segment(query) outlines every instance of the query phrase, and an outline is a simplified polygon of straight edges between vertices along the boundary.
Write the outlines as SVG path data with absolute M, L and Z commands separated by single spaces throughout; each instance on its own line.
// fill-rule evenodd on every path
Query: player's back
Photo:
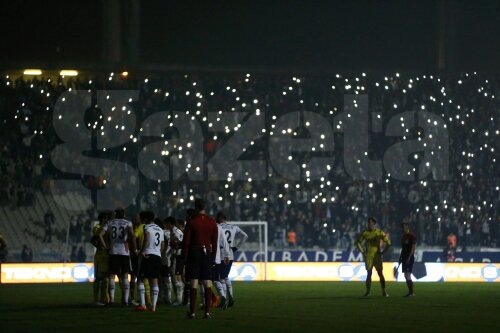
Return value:
M 215 249 L 217 248 L 217 244 L 212 244 L 211 236 L 214 235 L 218 236 L 218 228 L 215 220 L 207 215 L 203 214 L 198 214 L 192 218 L 189 222 L 187 227 L 190 235 L 189 243 L 189 247 L 196 249 L 201 249 L 204 245 L 210 252 L 210 248 Z
M 164 231 L 158 225 L 150 223 L 152 224 L 145 224 L 144 229 L 145 239 L 148 239 L 144 245 L 144 251 L 143 249 L 144 254 L 150 254 L 154 255 L 161 256 L 161 245 L 164 240 Z
M 215 263 L 220 263 L 222 259 L 226 257 L 233 261 L 233 255 L 230 247 L 229 238 L 225 236 L 224 230 L 222 227 L 223 223 L 217 225 L 218 229 L 218 246 L 219 250 L 217 252 L 215 261 L 217 262 Z
M 105 227 L 105 229 L 108 233 L 111 245 L 110 254 L 117 255 L 129 255 L 128 239 L 129 231 L 132 230 L 132 224 L 130 221 L 123 219 L 114 219 L 109 221 Z
M 238 226 L 226 223 L 220 223 L 219 226 L 222 230 L 228 242 L 229 246 L 233 246 L 231 245 L 234 244 L 235 238 L 238 233 L 242 231 L 241 230 Z

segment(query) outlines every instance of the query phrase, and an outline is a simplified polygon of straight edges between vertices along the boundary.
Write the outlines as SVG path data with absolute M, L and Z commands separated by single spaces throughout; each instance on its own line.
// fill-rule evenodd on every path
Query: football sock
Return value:
M 380 276 L 380 283 L 383 290 L 385 291 L 386 284 L 385 283 L 385 278 L 382 276 Z
M 151 288 L 151 290 L 152 308 L 156 308 L 157 301 L 158 299 L 159 289 L 158 285 L 153 284 Z
M 140 298 L 140 304 L 141 306 L 145 306 L 145 287 L 143 282 L 141 281 L 136 285 L 138 285 L 138 289 Z
M 171 302 L 172 290 L 172 286 L 171 282 L 169 278 L 166 278 L 165 281 L 166 288 L 165 301 L 169 303 Z
M 182 303 L 183 295 L 183 285 L 182 281 L 176 281 L 176 291 L 177 303 Z
M 210 311 L 212 300 L 212 293 L 211 288 L 205 288 L 204 296 L 204 303 L 205 313 L 210 313 Z
M 123 297 L 122 302 L 126 304 L 128 304 L 129 297 L 130 287 L 129 281 L 126 275 L 122 278 L 122 283 Z
M 369 294 L 371 289 L 371 276 L 372 272 L 371 270 L 367 273 L 366 282 L 365 280 L 366 289 L 366 293 Z
M 195 313 L 196 306 L 197 290 L 196 288 L 191 288 L 190 293 L 190 312 L 191 314 Z
M 227 289 L 227 293 L 228 297 L 230 297 L 234 299 L 234 296 L 232 284 L 231 280 L 229 280 L 229 278 L 225 280 L 225 284 Z
M 219 281 L 214 281 L 214 282 L 216 289 L 220 296 L 225 297 L 226 297 L 226 295 L 223 287 L 221 282 Z
M 115 299 L 115 281 L 114 276 L 109 278 L 109 288 L 110 298 L 110 302 L 113 303 Z

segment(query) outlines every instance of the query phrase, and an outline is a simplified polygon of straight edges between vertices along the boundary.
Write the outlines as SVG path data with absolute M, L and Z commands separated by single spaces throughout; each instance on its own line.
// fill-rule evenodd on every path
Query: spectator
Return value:
M 7 244 L 5 240 L 1 234 L 0 235 L 0 263 L 5 262 L 8 252 L 7 248 Z
M 489 246 L 490 238 L 490 228 L 489 224 L 487 220 L 484 220 L 481 227 L 481 245 L 484 246 Z
M 285 243 L 284 236 L 284 230 L 279 226 L 278 225 L 274 234 L 274 244 L 275 248 L 279 249 L 283 249 Z
M 456 235 L 452 232 L 451 231 L 447 237 L 447 248 L 445 248 L 446 257 L 446 261 L 449 262 L 454 262 L 456 258 L 456 254 L 457 240 Z
M 33 253 L 31 249 L 25 244 L 24 243 L 21 255 L 22 259 L 23 262 L 28 263 L 33 261 Z
M 295 229 L 291 229 L 287 234 L 287 242 L 289 247 L 294 248 L 295 248 L 297 244 L 296 241 L 296 234 L 294 230 Z
M 44 218 L 45 234 L 43 240 L 43 242 L 51 243 L 52 241 L 52 226 L 54 223 L 54 216 L 51 210 L 49 209 L 45 215 Z
M 76 246 L 72 246 L 72 248 L 70 256 L 70 261 L 73 262 L 78 262 L 77 246 L 76 248 Z
M 71 218 L 71 221 L 69 227 L 69 236 L 70 242 L 71 244 L 75 244 L 78 243 L 77 236 L 77 218 L 74 214 Z
M 451 231 L 447 237 L 447 242 L 448 248 L 451 248 L 456 249 L 457 245 L 457 239 L 456 235 L 452 232 Z
M 471 245 L 472 237 L 472 231 L 470 223 L 466 223 L 465 230 L 465 247 L 469 247 Z
M 77 262 L 78 262 L 82 263 L 86 261 L 86 254 L 82 246 L 80 246 L 77 255 Z
M 234 114 L 248 111 L 251 104 L 265 113 L 266 135 L 259 140 L 264 146 L 271 138 L 271 125 L 275 124 L 274 117 L 282 116 L 282 110 L 308 110 L 333 121 L 334 129 L 343 130 L 343 125 L 338 122 L 345 94 L 369 94 L 369 112 L 382 114 L 382 129 L 391 121 L 400 119 L 398 113 L 404 110 L 424 110 L 441 118 L 436 123 L 445 123 L 449 137 L 449 158 L 435 160 L 430 164 L 449 161 L 449 181 L 432 181 L 433 176 L 408 182 L 384 175 L 380 182 L 361 181 L 351 176 L 342 163 L 337 163 L 321 181 L 315 176 L 310 181 L 293 182 L 272 171 L 265 180 L 241 183 L 233 178 L 227 182 L 190 182 L 184 177 L 175 182 L 149 183 L 133 175 L 128 182 L 140 185 L 140 192 L 133 204 L 137 209 L 141 204 L 163 210 L 165 216 L 178 214 L 183 208 L 182 202 L 193 193 L 205 194 L 212 193 L 224 200 L 212 200 L 210 211 L 225 210 L 237 220 L 266 220 L 272 224 L 279 222 L 283 231 L 295 228 L 297 246 L 312 246 L 320 244 L 320 232 L 313 232 L 324 219 L 338 218 L 346 227 L 337 226 L 337 238 L 344 248 L 350 246 L 349 234 L 355 234 L 367 212 L 378 212 L 383 228 L 395 236 L 399 233 L 398 222 L 413 213 L 412 223 L 418 223 L 417 237 L 429 245 L 443 244 L 450 230 L 459 236 L 458 242 L 467 246 L 498 245 L 499 231 L 493 225 L 498 222 L 498 188 L 500 181 L 495 161 L 497 155 L 499 98 L 497 92 L 500 87 L 499 77 L 476 74 L 450 74 L 437 76 L 377 74 L 365 76 L 356 73 L 340 75 L 305 75 L 304 79 L 278 74 L 259 74 L 242 81 L 240 73 L 206 73 L 173 74 L 142 83 L 126 80 L 92 78 L 92 82 L 80 80 L 64 81 L 12 79 L 0 76 L 0 106 L 4 123 L 0 156 L 0 202 L 7 206 L 31 205 L 37 198 L 35 191 L 51 192 L 53 180 L 61 174 L 49 161 L 49 153 L 58 142 L 53 123 L 56 102 L 68 88 L 94 91 L 100 89 L 139 89 L 139 99 L 130 105 L 137 129 L 153 113 L 164 109 L 199 110 L 199 115 L 189 114 L 201 122 L 210 110 L 231 110 Z M 102 157 L 136 166 L 138 151 L 142 146 L 140 135 L 121 149 L 109 149 Z M 232 138 L 233 132 L 215 134 L 203 128 L 208 158 L 217 152 Z M 400 138 L 382 135 L 370 143 L 370 155 L 382 157 Z M 249 149 L 244 153 L 249 159 L 264 160 L 263 154 L 275 156 L 286 153 L 282 147 L 272 152 L 267 145 L 261 149 Z M 332 156 L 338 162 L 351 155 L 350 145 L 336 146 Z M 107 170 L 103 174 L 84 178 L 97 189 L 112 170 Z M 49 223 L 45 220 L 44 242 L 52 242 L 53 217 Z M 71 232 L 77 244 L 89 234 L 87 220 L 79 236 Z M 77 160 L 61 156 L 72 171 L 82 167 Z M 457 221 L 470 223 L 470 229 L 457 230 Z M 62 119 L 72 126 L 77 122 L 75 114 Z M 313 175 L 320 171 L 308 166 L 301 172 Z M 319 128 L 312 121 L 307 130 L 312 133 Z M 484 221 L 489 221 L 489 233 L 483 233 Z M 310 160 L 314 153 L 304 153 L 301 159 Z M 417 165 L 422 161 L 418 154 L 414 161 Z M 204 102 L 198 106 L 198 92 Z M 241 102 L 234 102 L 235 92 Z M 207 168 L 207 172 L 214 173 L 218 170 Z M 186 95 L 188 85 L 192 94 Z M 284 95 L 282 87 L 289 87 Z M 296 135 L 301 136 L 300 127 Z M 412 129 L 407 128 L 413 138 Z M 94 115 L 97 121 L 100 113 Z

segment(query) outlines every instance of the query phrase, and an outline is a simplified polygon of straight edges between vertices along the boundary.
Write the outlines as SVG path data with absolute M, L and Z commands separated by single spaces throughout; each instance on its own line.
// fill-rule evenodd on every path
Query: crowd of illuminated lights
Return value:
M 470 125 L 467 120 L 476 112 L 482 111 L 457 103 L 443 84 L 438 91 L 434 91 L 420 106 L 420 110 L 427 110 L 432 106 L 433 112 L 437 113 L 448 123 L 440 124 L 436 121 L 432 125 L 446 128 L 453 126 L 467 126 L 470 136 L 480 136 L 481 145 L 478 149 L 489 153 L 488 161 L 494 165 L 497 163 L 495 152 L 499 133 L 496 115 L 491 115 L 489 120 L 493 126 L 481 131 L 481 126 Z M 358 76 L 345 76 L 338 74 L 332 76 L 331 90 L 355 95 L 364 94 L 372 90 L 387 94 L 396 89 L 404 94 L 417 87 L 420 81 L 431 81 L 436 85 L 441 84 L 441 77 L 432 75 L 422 75 L 403 79 L 403 75 L 396 73 L 384 77 L 368 86 L 366 82 L 367 74 L 362 73 Z M 328 164 L 326 175 L 317 182 L 311 181 L 307 163 L 299 162 L 304 172 L 306 182 L 284 182 L 282 186 L 283 191 L 276 196 L 290 205 L 294 197 L 288 194 L 292 190 L 301 191 L 309 183 L 313 183 L 318 192 L 314 197 L 310 198 L 311 202 L 334 202 L 337 197 L 335 193 L 342 190 L 328 174 L 332 170 L 332 166 Z M 241 84 L 229 85 L 225 87 L 225 97 L 233 102 L 235 106 L 223 111 L 242 112 L 252 112 L 260 117 L 268 106 L 257 98 L 246 100 L 239 96 L 239 90 L 252 81 L 252 74 L 244 74 Z M 205 110 L 203 106 L 206 99 L 216 95 L 214 91 L 203 92 L 197 81 L 189 81 L 191 88 L 184 92 L 185 96 L 195 96 L 195 100 L 190 108 L 183 111 L 193 119 L 196 119 L 209 128 L 222 119 L 209 120 L 206 111 L 217 111 L 221 115 L 223 110 Z M 295 98 L 301 104 L 305 103 L 300 94 L 295 93 L 303 83 L 304 79 L 296 76 L 290 76 L 289 84 L 283 85 L 281 93 L 285 98 Z M 175 155 L 182 160 L 184 152 L 193 148 L 190 142 L 185 146 L 169 145 L 169 140 L 164 140 L 165 148 L 161 153 L 163 158 Z M 497 100 L 495 92 L 488 89 L 489 82 L 486 78 L 476 89 L 477 95 L 484 99 Z M 450 206 L 446 200 L 438 205 L 425 206 L 425 210 L 449 209 L 453 212 L 464 211 L 464 207 Z M 471 164 L 467 163 L 463 171 L 460 166 L 457 174 L 461 177 L 473 177 L 482 171 L 473 169 Z M 269 128 L 262 128 L 262 135 L 269 137 L 275 135 L 274 129 L 277 116 L 272 114 Z M 101 136 L 114 134 L 106 132 L 104 127 L 97 122 L 86 124 L 88 128 L 98 131 Z M 174 94 L 170 91 L 165 91 L 160 87 L 148 87 L 156 94 L 162 95 L 165 100 Z M 254 192 L 246 194 L 246 199 L 268 201 L 268 196 Z M 142 128 L 138 128 L 130 136 L 131 143 L 140 144 Z M 478 78 L 478 73 L 465 74 L 456 81 L 456 85 L 463 85 L 471 77 Z M 130 73 L 124 72 L 119 75 L 111 72 L 106 80 L 110 81 L 127 78 Z M 461 151 L 463 161 L 474 160 L 477 151 Z M 232 173 L 228 173 L 224 187 L 230 191 L 235 183 Z M 233 127 L 225 126 L 225 135 L 229 136 L 241 128 L 241 123 Z M 342 112 L 342 105 L 332 105 L 328 112 L 331 116 Z M 203 172 L 203 166 L 187 164 L 186 171 Z M 484 201 L 475 207 L 479 210 L 494 206 L 493 202 Z M 342 121 L 340 117 L 333 125 L 334 130 L 342 131 Z M 282 130 L 282 135 L 296 136 L 294 129 Z M 319 146 L 311 146 L 311 152 L 323 151 L 324 147 L 322 142 Z M 33 136 L 44 136 L 44 129 L 34 129 Z M 421 187 L 427 187 L 432 179 L 418 181 Z M 124 106 L 119 111 L 130 115 L 133 110 Z M 125 125 L 116 125 L 113 130 L 120 131 L 126 130 Z M 41 88 L 38 93 L 50 98 L 50 93 Z M 389 183 L 392 179 L 387 173 L 381 183 Z M 142 84 L 149 85 L 155 81 L 145 77 Z M 410 134 L 410 129 L 405 124 L 401 116 L 401 126 Z M 366 186 L 371 189 L 378 185 L 373 182 L 366 182 Z M 398 103 L 391 103 L 394 110 L 402 109 Z M 88 80 L 89 92 L 93 90 L 93 80 Z M 40 159 L 49 158 L 47 152 L 39 155 Z M 5 82 L 7 86 L 13 84 L 7 75 Z M 210 137 L 215 141 L 221 139 L 217 134 Z M 160 158 L 151 160 L 152 164 L 160 163 Z M 252 175 L 248 174 L 247 182 L 252 183 Z M 112 121 L 111 115 L 105 119 L 99 121 Z M 418 140 L 424 140 L 425 147 L 425 136 L 419 135 Z M 63 115 L 53 114 L 60 121 Z M 190 75 L 185 74 L 183 79 L 190 80 Z M 419 154 L 415 154 L 412 159 L 419 160 Z M 350 209 L 357 211 L 359 207 L 353 205 Z M 24 122 L 30 122 L 30 117 L 24 117 Z M 172 190 L 172 196 L 176 196 L 178 191 Z M 30 84 L 31 89 L 37 89 L 36 85 Z M 495 183 L 495 190 L 499 191 L 499 185 Z M 219 201 L 224 201 L 225 197 L 219 196 Z M 189 199 L 193 199 L 194 193 L 190 190 L 191 195 Z M 325 135 L 321 133 L 321 139 L 325 141 Z M 294 160 L 294 156 L 288 156 L 288 160 Z M 14 118 L 19 118 L 19 109 Z M 18 107 L 25 108 L 25 102 Z M 269 173 L 268 177 L 274 177 L 273 173 Z M 470 218 L 474 218 L 474 213 L 470 213 Z M 75 123 L 76 128 L 83 124 Z M 123 146 L 123 151 L 127 151 L 127 147 Z M 228 194 L 234 196 L 234 190 Z M 433 167 L 427 162 L 426 167 Z M 305 122 L 306 128 L 311 124 Z M 443 110 L 446 104 L 448 110 Z M 350 113 L 344 116 L 351 117 Z M 182 203 L 185 198 L 180 198 Z M 441 113 L 435 111 L 441 109 Z M 168 126 L 174 126 L 172 122 Z

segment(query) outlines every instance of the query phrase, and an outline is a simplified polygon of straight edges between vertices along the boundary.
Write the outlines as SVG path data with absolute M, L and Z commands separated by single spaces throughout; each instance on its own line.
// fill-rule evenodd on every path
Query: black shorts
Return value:
M 139 274 L 137 275 L 141 278 L 155 279 L 160 277 L 161 269 L 162 265 L 161 264 L 161 257 L 156 255 L 151 255 L 151 254 L 146 257 L 142 257 L 139 269 Z
M 131 267 L 130 256 L 126 255 L 109 255 L 109 273 L 112 274 L 119 275 L 126 274 L 131 272 Z
M 133 274 L 137 276 L 139 272 L 139 258 L 137 254 L 131 252 L 130 257 L 132 271 L 132 275 Z
M 184 275 L 185 261 L 183 256 L 181 255 L 177 255 L 175 259 L 175 265 L 174 274 L 177 275 Z
M 222 263 L 216 265 L 216 275 L 214 279 L 215 280 L 227 279 L 229 275 L 232 265 L 233 261 L 231 260 L 228 265 L 225 265 L 222 261 Z
M 171 267 L 167 265 L 161 265 L 161 269 L 160 274 L 161 277 L 170 277 L 171 275 Z
M 187 257 L 186 266 L 186 279 L 190 280 L 194 279 L 203 280 L 213 280 L 213 265 L 212 254 L 210 253 L 205 254 L 202 250 L 190 250 Z
M 405 273 L 412 273 L 413 269 L 414 261 L 415 260 L 414 256 L 411 256 L 410 261 L 407 265 L 406 262 L 403 262 L 402 265 L 402 272 Z

